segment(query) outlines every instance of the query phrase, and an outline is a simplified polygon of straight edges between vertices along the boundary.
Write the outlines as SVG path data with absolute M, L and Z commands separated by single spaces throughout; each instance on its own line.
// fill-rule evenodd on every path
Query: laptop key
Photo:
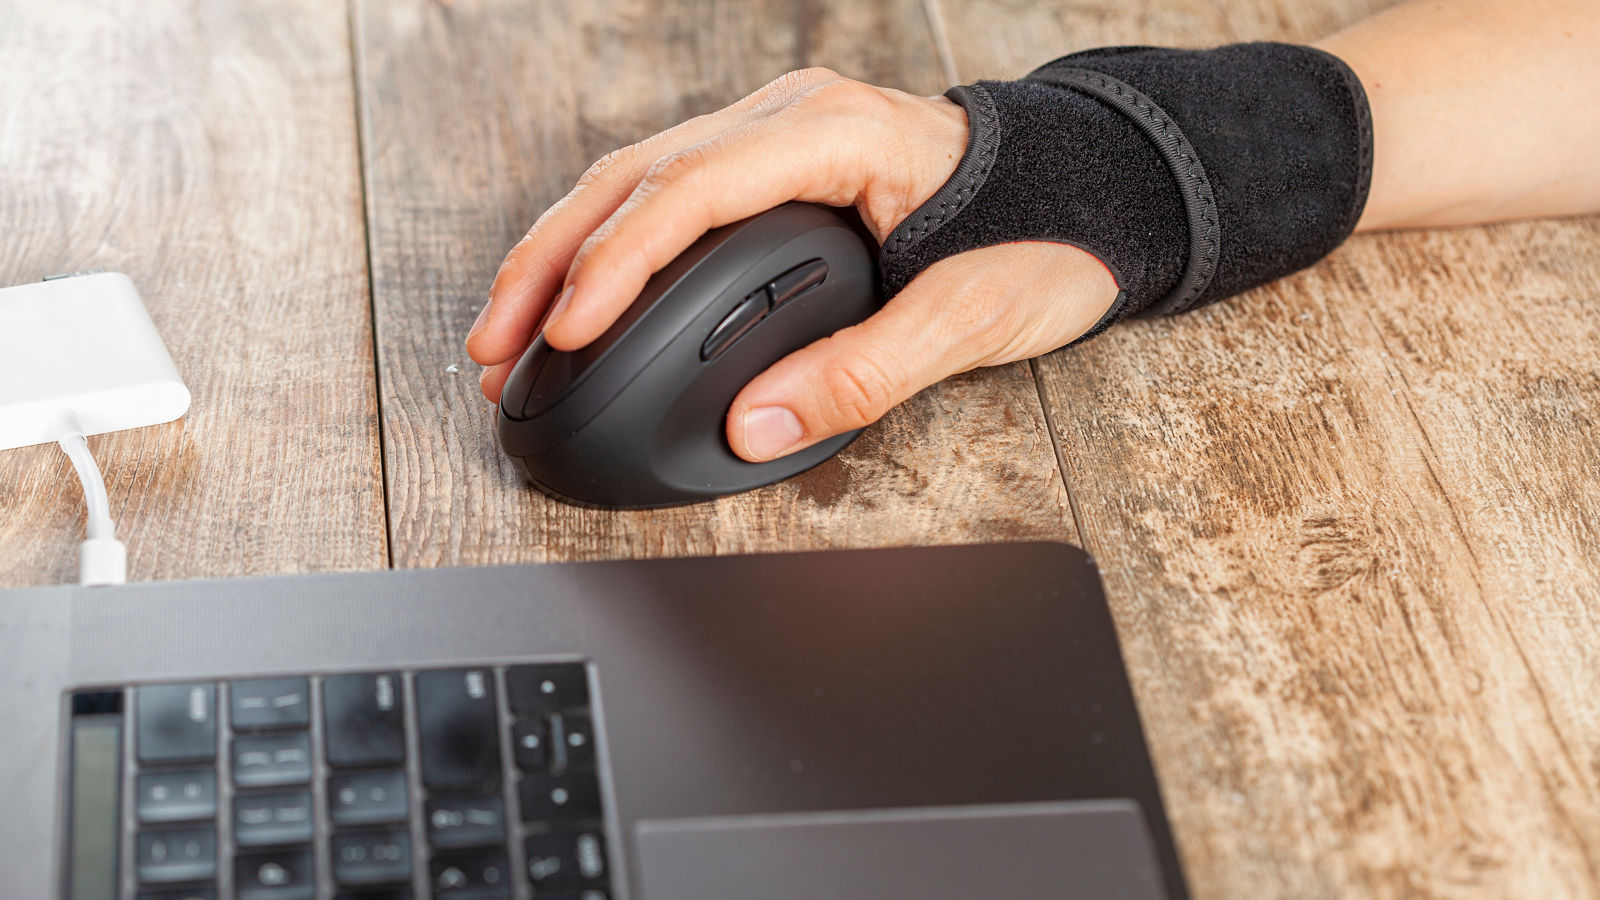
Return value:
M 323 714 L 326 736 L 327 763 L 335 767 L 398 765 L 405 761 L 404 713 L 399 675 L 392 673 L 327 676 L 322 682 Z
M 214 818 L 217 810 L 217 788 L 215 771 L 210 769 L 166 772 L 143 772 L 138 775 L 136 783 L 136 815 L 141 823 L 173 822 Z
M 594 888 L 588 888 L 579 890 L 541 890 L 538 895 L 538 900 L 608 900 L 609 895 L 604 889 Z
M 335 900 L 413 900 L 413 894 L 409 887 L 391 886 L 387 886 L 376 889 L 368 888 L 356 893 L 341 892 L 335 895 Z
M 247 847 L 269 846 L 309 842 L 313 836 L 313 801 L 309 790 L 236 796 L 234 800 L 234 839 L 239 845 Z
M 137 712 L 137 757 L 143 763 L 210 760 L 215 758 L 217 745 L 216 706 L 216 687 L 212 684 L 181 684 L 177 685 L 154 685 L 137 688 L 135 692 Z
M 310 736 L 304 732 L 287 734 L 236 738 L 233 742 L 233 781 L 240 787 L 267 787 L 307 783 L 311 779 Z
M 217 849 L 216 832 L 212 826 L 139 833 L 136 840 L 136 871 L 141 884 L 157 884 L 209 880 L 215 877 L 217 868 Z
M 281 851 L 246 853 L 235 857 L 235 887 L 238 900 L 313 900 L 315 889 L 314 858 L 310 850 Z
M 589 715 L 580 713 L 568 713 L 550 716 L 550 738 L 553 754 L 558 763 L 558 768 L 584 768 L 593 766 L 595 758 L 593 723 Z
M 229 689 L 232 727 L 237 730 L 276 728 L 307 728 L 310 720 L 309 681 L 305 678 L 268 678 L 232 682 Z
M 217 896 L 215 888 L 210 886 L 198 886 L 174 890 L 146 891 L 141 892 L 136 895 L 136 900 L 216 900 Z
M 582 663 L 550 663 L 509 667 L 506 674 L 508 702 L 512 710 L 522 713 L 539 714 L 589 706 L 589 696 L 586 666 Z
M 514 758 L 519 768 L 526 770 L 542 770 L 548 768 L 549 764 L 547 742 L 542 721 L 536 720 L 519 719 L 514 723 L 512 741 Z
M 408 801 L 405 773 L 399 769 L 348 773 L 331 776 L 328 781 L 328 807 L 330 819 L 336 824 L 343 826 L 377 824 L 403 821 L 408 816 Z
M 436 900 L 506 900 L 511 897 L 511 874 L 507 855 L 503 853 L 477 853 L 435 856 L 430 864 L 431 882 Z
M 467 799 L 430 799 L 427 804 L 427 832 L 430 845 L 437 849 L 453 849 L 499 845 L 504 841 L 505 829 L 504 803 L 499 795 Z
M 520 793 L 523 822 L 597 819 L 601 817 L 601 801 L 598 783 L 593 775 L 565 774 L 561 775 L 528 775 L 520 783 Z
M 568 834 L 556 834 L 531 835 L 525 842 L 526 855 L 529 879 L 535 887 L 540 888 L 540 897 L 544 896 L 543 887 L 578 884 L 602 880 L 607 876 L 603 837 L 596 833 Z
M 488 669 L 456 669 L 419 672 L 415 678 L 422 782 L 431 790 L 466 790 L 495 787 L 500 782 L 498 712 L 495 705 L 493 673 Z
M 343 886 L 391 883 L 409 880 L 412 872 L 409 836 L 404 830 L 334 835 L 330 842 L 330 857 L 335 882 Z

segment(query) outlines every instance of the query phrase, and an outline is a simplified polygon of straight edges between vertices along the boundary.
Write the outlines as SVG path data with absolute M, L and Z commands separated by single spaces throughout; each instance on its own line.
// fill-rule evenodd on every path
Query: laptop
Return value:
M 1091 559 L 1064 543 L 1015 543 L 130 584 L 111 588 L 47 587 L 0 592 L 0 797 L 0 896 L 73 900 L 311 900 L 317 898 L 496 900 L 949 900 L 994 897 L 1184 900 L 1185 885 L 1113 627 Z

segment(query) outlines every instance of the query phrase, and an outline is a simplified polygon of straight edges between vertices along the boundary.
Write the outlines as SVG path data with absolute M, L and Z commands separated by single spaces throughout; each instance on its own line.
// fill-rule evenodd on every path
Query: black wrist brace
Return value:
M 1255 42 L 1200 51 L 1129 47 L 1095 49 L 1063 57 L 1014 82 L 982 81 L 946 92 L 968 112 L 969 146 L 948 182 L 886 237 L 880 257 L 885 293 L 892 296 L 928 265 L 956 253 L 1007 242 L 1038 240 L 1070 244 L 1092 253 L 1110 268 L 1120 292 L 1105 316 L 1080 341 L 1129 315 L 1180 312 L 1228 297 L 1310 265 L 1337 247 L 1352 232 L 1365 203 L 1371 173 L 1372 131 L 1366 96 L 1354 73 L 1336 57 L 1310 47 Z

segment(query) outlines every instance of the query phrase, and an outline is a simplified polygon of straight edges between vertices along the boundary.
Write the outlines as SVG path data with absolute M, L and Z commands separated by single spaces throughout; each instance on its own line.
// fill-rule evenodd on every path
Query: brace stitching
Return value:
M 952 87 L 945 95 L 967 111 L 969 136 L 968 145 L 955 170 L 945 184 L 892 231 L 883 244 L 880 259 L 886 293 L 891 296 L 904 287 L 915 273 L 905 273 L 905 256 L 924 239 L 966 208 L 989 177 L 996 159 L 1000 142 L 1000 125 L 992 96 L 981 84 Z
M 1310 48 L 1330 61 L 1350 95 L 1353 108 L 1353 120 L 1358 156 L 1358 175 L 1352 199 L 1352 205 L 1343 224 L 1342 232 L 1346 237 L 1354 231 L 1369 195 L 1373 162 L 1374 139 L 1370 106 L 1365 90 L 1353 70 L 1338 57 L 1315 48 Z

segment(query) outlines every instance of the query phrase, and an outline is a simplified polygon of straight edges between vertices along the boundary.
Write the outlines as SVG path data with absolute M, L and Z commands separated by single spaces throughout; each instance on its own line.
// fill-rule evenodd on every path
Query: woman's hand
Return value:
M 581 177 L 573 191 L 546 212 L 504 260 L 467 344 L 471 358 L 488 367 L 480 380 L 485 396 L 496 402 L 509 371 L 540 329 L 552 348 L 574 351 L 600 336 L 639 294 L 649 277 L 710 229 L 794 200 L 855 207 L 879 242 L 949 179 L 966 146 L 964 110 L 946 99 L 919 97 L 846 79 L 824 68 L 789 73 L 729 108 L 694 119 L 602 159 Z M 731 406 L 726 426 L 729 444 L 738 456 L 755 463 L 793 452 L 832 435 L 867 425 L 919 390 L 957 372 L 1029 358 L 1066 344 L 1092 326 L 1108 308 L 1118 290 L 1108 271 L 1092 256 L 1069 245 L 1015 242 L 946 258 L 923 272 L 871 318 L 785 357 L 744 387 Z

